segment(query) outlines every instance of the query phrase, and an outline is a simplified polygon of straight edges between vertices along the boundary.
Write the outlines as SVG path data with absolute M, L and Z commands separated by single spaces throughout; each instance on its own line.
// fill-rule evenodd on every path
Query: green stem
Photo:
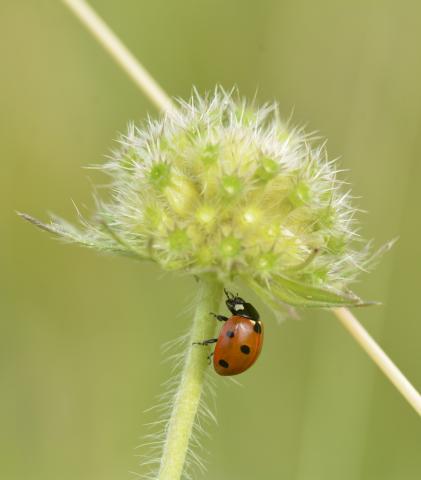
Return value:
M 185 462 L 194 423 L 197 413 L 202 393 L 206 369 L 208 368 L 207 349 L 191 344 L 214 336 L 215 330 L 215 322 L 209 313 L 218 309 L 222 293 L 222 286 L 215 276 L 205 275 L 199 279 L 199 289 L 196 308 L 187 351 L 185 355 L 183 370 L 180 383 L 175 396 L 174 405 L 167 428 L 158 477 L 158 480 L 177 480 L 181 478 Z

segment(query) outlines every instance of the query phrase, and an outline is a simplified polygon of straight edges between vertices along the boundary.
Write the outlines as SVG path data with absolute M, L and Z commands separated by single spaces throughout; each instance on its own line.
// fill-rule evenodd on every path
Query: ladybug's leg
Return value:
M 218 339 L 216 338 L 210 338 L 212 339 L 208 339 L 201 342 L 193 342 L 193 345 L 198 345 L 205 346 L 214 343 L 216 343 Z
M 208 363 L 210 366 L 212 358 L 214 354 L 214 352 L 212 352 L 208 355 L 207 360 L 208 358 Z
M 218 339 L 216 338 L 210 338 L 212 339 L 208 339 L 201 342 L 193 342 L 193 345 L 197 345 L 206 346 L 210 344 L 216 343 Z M 212 352 L 208 355 L 207 360 L 208 358 L 208 364 L 212 363 L 211 362 L 211 359 L 214 354 L 214 352 Z
M 221 315 L 216 314 L 212 312 L 209 313 L 214 316 L 218 321 L 227 321 L 228 319 L 228 317 Z

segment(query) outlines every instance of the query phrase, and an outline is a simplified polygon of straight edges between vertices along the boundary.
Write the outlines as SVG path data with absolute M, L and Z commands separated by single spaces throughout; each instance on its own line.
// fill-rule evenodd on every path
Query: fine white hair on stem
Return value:
M 162 451 L 164 447 L 166 436 L 166 428 L 170 419 L 182 373 L 185 351 L 188 346 L 190 335 L 188 333 L 164 344 L 161 349 L 165 363 L 171 365 L 170 378 L 161 385 L 163 392 L 157 397 L 154 405 L 143 413 L 152 413 L 160 418 L 144 424 L 149 432 L 142 436 L 142 442 L 135 449 L 142 453 L 137 453 L 140 471 L 132 473 L 143 480 L 156 479 L 159 471 Z M 214 383 L 212 373 L 208 370 L 205 376 L 204 386 L 194 424 L 189 447 L 187 453 L 183 474 L 183 478 L 190 479 L 196 478 L 195 472 L 205 473 L 207 465 L 203 459 L 204 448 L 201 440 L 209 437 L 208 428 L 212 423 L 216 423 L 216 418 L 213 412 L 215 395 Z

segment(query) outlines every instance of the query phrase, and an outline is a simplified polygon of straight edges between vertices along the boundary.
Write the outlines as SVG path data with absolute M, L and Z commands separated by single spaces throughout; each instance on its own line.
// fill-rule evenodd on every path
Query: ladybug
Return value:
M 231 293 L 224 289 L 227 298 L 226 304 L 232 315 L 230 318 L 222 315 L 211 313 L 217 320 L 225 322 L 217 338 L 208 339 L 201 342 L 195 342 L 195 344 L 202 345 L 216 344 L 214 351 L 210 356 L 213 356 L 213 363 L 215 371 L 220 375 L 225 376 L 236 375 L 242 373 L 253 365 L 257 359 L 261 351 L 263 342 L 263 325 L 259 318 L 259 314 L 252 304 L 248 303 L 238 296 Z

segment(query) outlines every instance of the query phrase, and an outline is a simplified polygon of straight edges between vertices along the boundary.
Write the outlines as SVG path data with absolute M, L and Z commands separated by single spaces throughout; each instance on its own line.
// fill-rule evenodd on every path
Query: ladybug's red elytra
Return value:
M 224 289 L 227 298 L 226 304 L 232 315 L 230 318 L 222 315 L 211 313 L 217 320 L 225 322 L 217 338 L 208 339 L 201 342 L 195 342 L 195 344 L 202 345 L 216 344 L 213 354 L 213 363 L 215 371 L 220 375 L 227 376 L 240 374 L 252 366 L 257 359 L 261 351 L 263 342 L 263 325 L 259 318 L 259 314 L 255 308 L 237 295 L 236 296 Z

